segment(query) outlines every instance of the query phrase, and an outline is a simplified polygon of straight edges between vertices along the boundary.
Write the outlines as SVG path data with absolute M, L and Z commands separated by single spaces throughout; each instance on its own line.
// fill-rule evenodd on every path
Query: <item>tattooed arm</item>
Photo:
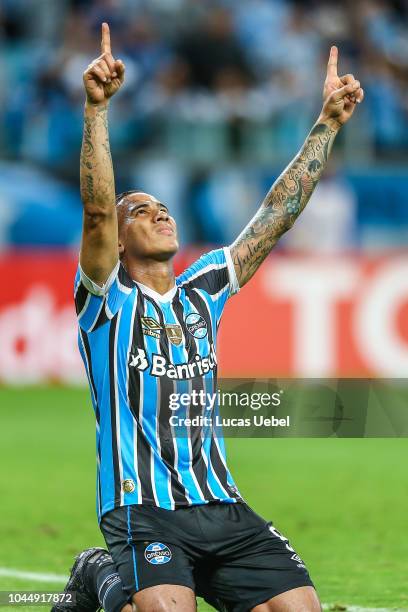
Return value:
M 354 112 L 355 105 L 363 100 L 364 94 L 359 82 L 351 75 L 337 77 L 337 48 L 332 46 L 323 94 L 324 103 L 321 115 L 311 131 L 298 155 L 276 181 L 270 190 L 257 213 L 230 248 L 239 284 L 241 288 L 254 274 L 279 239 L 293 224 L 308 202 L 320 178 L 328 159 L 335 138 L 342 125 L 347 122 Z
M 253 275 L 279 239 L 293 224 L 309 200 L 319 180 L 328 158 L 329 153 L 339 128 L 335 123 L 319 121 L 313 128 L 300 152 L 289 166 L 277 180 L 267 195 L 260 208 L 251 221 L 231 247 L 231 253 L 240 286 L 244 285 Z
M 124 67 L 121 61 L 113 59 L 111 54 L 109 28 L 107 24 L 102 25 L 102 55 L 90 64 L 84 74 L 84 84 L 86 92 L 86 101 L 84 115 L 84 127 L 80 163 L 80 188 L 84 211 L 82 240 L 80 258 L 81 267 L 88 276 L 98 284 L 104 284 L 118 260 L 118 231 L 115 204 L 115 193 L 114 176 L 109 144 L 108 123 L 108 112 L 109 98 L 117 92 L 124 80 Z

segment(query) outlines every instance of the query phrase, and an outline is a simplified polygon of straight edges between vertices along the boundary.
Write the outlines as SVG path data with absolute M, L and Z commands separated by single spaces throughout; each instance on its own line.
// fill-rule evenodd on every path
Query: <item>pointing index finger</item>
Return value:
M 102 31 L 101 50 L 102 54 L 106 53 L 111 54 L 111 50 L 110 33 L 109 25 L 105 22 L 103 23 L 102 24 Z
M 332 78 L 338 76 L 337 70 L 338 58 L 338 49 L 336 46 L 332 46 L 330 52 L 330 54 L 327 67 L 327 76 Z

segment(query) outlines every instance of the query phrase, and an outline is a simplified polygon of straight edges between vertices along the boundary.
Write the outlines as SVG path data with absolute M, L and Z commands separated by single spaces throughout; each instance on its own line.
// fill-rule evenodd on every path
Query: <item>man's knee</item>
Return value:
M 196 601 L 194 592 L 189 588 L 177 585 L 158 585 L 160 586 L 149 587 L 137 593 L 133 597 L 133 612 L 196 612 Z
M 272 598 L 268 601 L 252 609 L 251 612 L 321 612 L 322 608 L 319 599 L 315 590 L 313 587 L 308 586 L 293 589 Z

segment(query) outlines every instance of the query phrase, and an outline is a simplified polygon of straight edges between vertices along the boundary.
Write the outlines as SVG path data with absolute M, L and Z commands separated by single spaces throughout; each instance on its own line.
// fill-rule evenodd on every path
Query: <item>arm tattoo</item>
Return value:
M 256 214 L 231 247 L 231 253 L 240 286 L 244 285 L 253 275 L 267 256 L 280 237 L 291 227 L 308 202 L 320 178 L 329 156 L 337 130 L 324 123 L 318 123 L 312 130 L 300 151 L 293 161 L 280 176 L 273 185 Z
M 92 212 L 92 207 L 96 205 L 98 209 L 109 208 L 114 205 L 115 197 L 114 177 L 109 142 L 107 114 L 107 106 L 101 107 L 86 107 L 84 121 L 83 137 L 80 162 L 80 181 L 81 197 L 86 211 Z

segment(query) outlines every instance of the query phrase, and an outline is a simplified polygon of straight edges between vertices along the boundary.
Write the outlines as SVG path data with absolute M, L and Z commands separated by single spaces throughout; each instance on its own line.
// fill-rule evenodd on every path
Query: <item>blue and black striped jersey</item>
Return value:
M 172 409 L 170 399 L 174 394 L 215 393 L 217 373 L 216 342 L 219 323 L 227 298 L 239 289 L 229 249 L 223 248 L 204 255 L 177 278 L 173 289 L 164 296 L 132 280 L 120 262 L 103 288 L 95 284 L 79 268 L 75 279 L 75 302 L 79 326 L 79 347 L 88 378 L 96 417 L 97 473 L 97 510 L 99 519 L 115 507 L 133 504 L 148 504 L 170 509 L 182 506 L 215 502 L 235 503 L 240 497 L 226 464 L 224 441 L 218 432 L 198 426 L 186 427 L 185 435 L 175 436 L 171 424 Z M 190 407 L 180 406 L 180 414 L 189 415 Z

